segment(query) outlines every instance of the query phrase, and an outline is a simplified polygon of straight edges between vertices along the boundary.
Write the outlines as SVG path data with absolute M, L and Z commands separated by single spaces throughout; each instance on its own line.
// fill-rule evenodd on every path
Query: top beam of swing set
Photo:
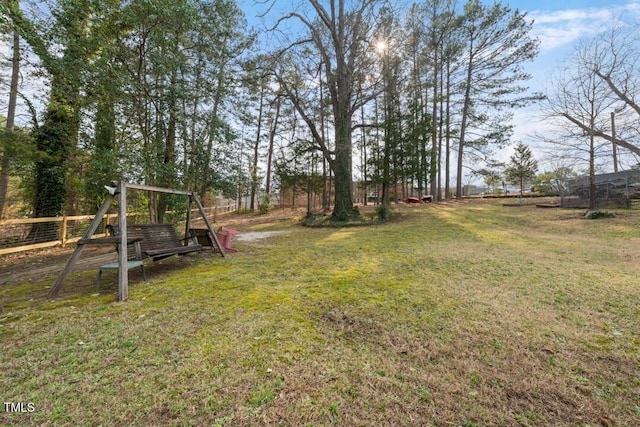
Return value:
M 125 183 L 126 188 L 163 193 L 171 194 L 184 195 L 193 197 L 196 193 L 181 190 L 171 189 L 164 188 L 160 187 L 129 183 Z M 115 190 L 118 186 L 118 182 L 113 182 L 111 185 L 116 187 L 108 187 Z
M 196 193 L 180 190 L 144 185 L 128 183 L 124 181 L 111 182 L 111 186 L 105 186 L 109 194 L 105 199 L 74 252 L 68 261 L 54 285 L 47 294 L 49 298 L 57 296 L 64 280 L 81 255 L 84 249 L 84 245 L 90 242 L 107 210 L 116 198 L 118 199 L 118 226 L 121 231 L 119 244 L 118 259 L 119 266 L 125 266 L 128 261 L 128 249 L 126 203 L 128 189 L 148 191 L 171 194 L 184 195 L 189 197 L 189 205 L 191 200 L 195 202 L 210 233 L 214 240 L 212 244 L 216 246 L 222 257 L 226 257 L 224 251 L 206 215 L 204 208 Z M 118 268 L 119 291 L 117 301 L 126 301 L 128 297 L 128 268 Z M 187 209 L 187 217 L 186 232 L 188 233 L 190 225 L 190 205 Z

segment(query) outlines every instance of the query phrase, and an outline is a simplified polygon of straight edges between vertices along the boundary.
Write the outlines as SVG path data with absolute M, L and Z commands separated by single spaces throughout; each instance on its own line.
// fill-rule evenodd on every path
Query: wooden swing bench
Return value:
M 183 255 L 201 250 L 205 248 L 191 237 L 184 239 L 179 239 L 173 224 L 161 223 L 159 224 L 145 224 L 127 225 L 127 239 L 139 239 L 135 248 L 135 258 L 139 260 L 146 258 L 151 258 L 154 262 L 175 255 Z M 120 230 L 118 225 L 107 225 L 106 229 L 108 234 L 113 237 L 120 237 Z
M 129 270 L 138 266 L 143 267 L 144 263 L 140 264 L 143 258 L 152 258 L 154 261 L 174 255 L 182 255 L 204 249 L 203 245 L 199 244 L 192 238 L 191 233 L 187 232 L 188 238 L 184 239 L 179 239 L 173 226 L 169 224 L 155 224 L 127 225 L 127 193 L 129 189 L 157 193 L 181 195 L 188 197 L 187 211 L 185 229 L 189 231 L 190 225 L 191 202 L 195 202 L 199 212 L 213 240 L 213 249 L 217 249 L 221 256 L 225 258 L 225 252 L 207 217 L 205 210 L 196 193 L 173 189 L 144 185 L 128 183 L 123 180 L 104 187 L 108 193 L 72 255 L 48 293 L 48 298 L 57 297 L 66 277 L 80 258 L 86 245 L 91 244 L 111 244 L 115 243 L 118 250 L 118 262 L 101 267 L 101 270 L 116 270 L 118 274 L 118 301 L 126 301 L 128 297 Z M 101 238 L 93 238 L 101 224 L 104 216 L 116 199 L 118 203 L 118 223 L 107 227 L 107 231 L 111 237 Z M 120 243 L 126 243 L 125 247 L 119 247 Z M 119 231 L 119 227 L 127 228 Z M 133 250 L 128 252 L 133 245 Z M 135 256 L 129 257 L 130 253 Z

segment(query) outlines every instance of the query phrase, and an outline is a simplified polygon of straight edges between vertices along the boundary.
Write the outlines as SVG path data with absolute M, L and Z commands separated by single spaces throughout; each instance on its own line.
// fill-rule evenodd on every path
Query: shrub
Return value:
M 379 221 L 383 222 L 388 220 L 391 216 L 391 211 L 390 207 L 384 204 L 383 204 L 376 208 L 377 217 Z
M 589 211 L 585 214 L 585 218 L 588 219 L 610 218 L 616 217 L 615 216 L 615 214 L 611 212 L 605 211 Z
M 272 210 L 273 206 L 272 206 L 270 194 L 266 193 L 264 193 L 261 197 L 259 205 L 259 213 L 263 215 L 268 213 Z

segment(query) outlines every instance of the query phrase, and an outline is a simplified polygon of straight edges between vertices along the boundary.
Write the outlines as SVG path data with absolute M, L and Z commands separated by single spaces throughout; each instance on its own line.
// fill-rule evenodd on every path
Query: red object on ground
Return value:
M 407 199 L 407 203 L 420 203 L 420 200 L 418 198 L 414 197 L 408 197 Z
M 237 249 L 231 247 L 231 242 L 234 235 L 240 232 L 236 230 L 224 227 L 220 227 L 216 233 L 216 235 L 221 245 L 226 252 L 237 252 Z

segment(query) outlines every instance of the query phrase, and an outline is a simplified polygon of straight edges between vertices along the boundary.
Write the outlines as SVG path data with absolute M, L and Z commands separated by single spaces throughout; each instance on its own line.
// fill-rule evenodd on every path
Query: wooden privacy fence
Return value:
M 68 243 L 73 243 L 80 240 L 94 217 L 94 215 L 81 215 L 79 216 L 67 216 L 59 217 L 0 220 L 0 256 L 8 254 L 56 246 L 64 246 Z M 222 215 L 235 210 L 235 205 L 204 208 L 208 218 L 215 222 L 218 215 Z M 117 214 L 106 214 L 103 218 L 95 237 L 104 237 L 106 225 L 117 221 Z M 142 222 L 148 222 L 148 213 L 131 213 L 126 215 L 131 223 Z

